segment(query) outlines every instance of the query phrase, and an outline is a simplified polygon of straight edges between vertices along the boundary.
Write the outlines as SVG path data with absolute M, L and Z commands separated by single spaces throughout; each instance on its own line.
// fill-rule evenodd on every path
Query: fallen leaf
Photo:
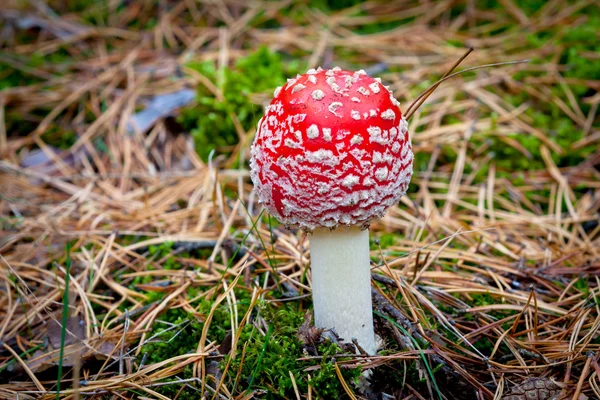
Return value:
M 85 322 L 81 319 L 77 317 L 71 317 L 67 319 L 65 335 L 65 347 L 75 343 L 79 343 L 85 339 Z M 48 332 L 47 334 L 50 345 L 54 348 L 60 348 L 61 344 L 62 328 L 61 324 L 55 320 L 51 320 L 48 326 Z
M 229 330 L 222 342 L 218 348 L 219 353 L 223 355 L 225 355 L 229 354 L 232 348 L 232 332 L 233 331 Z
M 118 350 L 114 350 L 116 346 L 114 343 L 106 341 L 102 343 L 98 346 L 94 346 L 93 351 L 91 351 L 96 359 L 103 360 L 109 357 L 116 359 L 118 358 L 119 354 Z
M 112 352 L 112 359 L 117 359 L 119 355 L 115 350 L 115 345 L 107 340 L 99 344 L 96 342 L 94 346 L 86 345 L 85 327 L 85 323 L 80 317 L 71 317 L 67 319 L 62 363 L 63 367 L 71 367 L 93 357 L 102 360 L 108 358 Z M 58 321 L 52 320 L 48 325 L 48 329 L 46 337 L 47 341 L 47 347 L 43 350 L 37 350 L 27 362 L 27 366 L 36 374 L 59 364 L 60 349 L 61 345 L 62 326 Z

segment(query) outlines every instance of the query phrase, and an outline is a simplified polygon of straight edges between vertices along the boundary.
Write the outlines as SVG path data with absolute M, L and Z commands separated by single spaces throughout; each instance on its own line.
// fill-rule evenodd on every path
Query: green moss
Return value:
M 321 359 L 311 362 L 297 360 L 303 356 L 303 345 L 296 336 L 304 318 L 303 312 L 287 307 L 275 308 L 268 304 L 260 305 L 260 311 L 268 325 L 266 335 L 261 334 L 253 324 L 243 326 L 240 336 L 240 345 L 225 377 L 225 384 L 237 394 L 254 390 L 264 391 L 266 399 L 285 399 L 294 397 L 294 388 L 290 372 L 292 373 L 296 384 L 301 393 L 306 393 L 310 385 L 319 398 L 339 398 L 344 392 L 334 369 L 334 363 L 331 356 L 341 351 L 337 346 L 328 342 L 318 347 Z M 169 309 L 156 321 L 147 337 L 153 339 L 142 347 L 139 358 L 145 357 L 146 364 L 161 362 L 172 357 L 196 351 L 202 333 L 203 323 L 195 316 L 179 309 Z M 231 320 L 228 305 L 219 305 L 215 311 L 208 331 L 207 341 L 222 343 L 231 327 Z M 240 319 L 247 310 L 249 295 L 242 291 L 236 291 Z M 179 384 L 156 387 L 158 392 L 168 397 L 176 395 L 180 388 Z M 349 383 L 360 377 L 361 370 L 355 369 L 342 369 L 343 378 Z M 208 315 L 212 306 L 212 301 L 204 299 L 199 302 L 196 309 L 200 315 Z M 184 392 L 188 398 L 197 398 L 198 392 L 188 387 Z M 227 355 L 220 363 L 220 368 L 223 372 L 229 360 Z M 320 368 L 306 373 L 304 369 L 316 363 Z M 183 374 L 184 379 L 191 377 L 191 369 L 186 369 Z M 242 363 L 242 348 L 246 346 L 245 356 Z M 239 369 L 241 373 L 238 381 L 235 380 Z
M 360 4 L 365 0 L 310 0 L 310 6 L 314 8 L 318 8 L 323 11 L 328 12 L 332 11 L 339 10 Z
M 218 71 L 212 62 L 194 62 L 187 65 L 192 69 L 197 71 L 208 78 L 221 89 L 224 98 L 219 100 L 203 86 L 199 86 L 195 105 L 184 110 L 179 120 L 186 129 L 190 130 L 195 141 L 197 153 L 206 161 L 211 151 L 215 149 L 220 153 L 229 153 L 231 149 L 239 140 L 232 116 L 237 117 L 246 132 L 255 126 L 262 115 L 262 107 L 252 102 L 250 96 L 251 94 L 269 91 L 280 85 L 284 84 L 287 78 L 294 75 L 300 71 L 298 63 L 293 62 L 284 64 L 281 55 L 261 46 L 256 52 L 238 60 L 234 67 Z
M 0 58 L 0 90 L 15 87 L 32 85 L 43 81 L 38 77 L 28 73 L 23 69 L 19 69 L 8 63 Z M 39 68 L 43 63 L 43 59 L 34 55 L 33 55 L 27 60 L 19 60 L 18 63 L 22 63 L 26 69 L 32 69 Z
M 381 235 L 380 235 L 378 239 L 379 246 L 376 244 L 374 238 L 371 239 L 371 250 L 377 250 L 380 245 L 381 249 L 385 249 L 395 244 L 399 237 L 398 233 L 385 233 Z
M 64 131 L 55 126 L 52 126 L 44 132 L 41 136 L 42 140 L 47 144 L 56 148 L 61 149 L 67 149 L 71 147 L 76 142 L 77 138 L 76 134 L 72 131 Z
M 241 341 L 247 345 L 243 365 L 241 361 L 241 352 L 238 352 L 236 359 L 232 361 L 227 377 L 228 387 L 232 387 L 236 384 L 236 394 L 252 390 L 264 390 L 266 399 L 286 399 L 295 397 L 293 383 L 290 376 L 291 372 L 300 393 L 307 393 L 309 384 L 319 398 L 339 398 L 344 392 L 334 369 L 334 363 L 330 356 L 341 351 L 336 345 L 329 343 L 322 344 L 318 349 L 321 359 L 311 362 L 297 360 L 304 356 L 302 344 L 297 337 L 298 330 L 304 319 L 303 312 L 284 306 L 277 309 L 265 304 L 260 310 L 269 327 L 265 335 L 260 334 L 254 326 L 250 325 L 245 326 L 241 335 Z M 358 378 L 361 373 L 360 369 L 342 369 L 343 378 L 349 383 Z M 303 370 L 316 363 L 320 368 L 309 372 Z M 235 376 L 241 368 L 241 375 L 240 380 L 235 384 Z
M 590 292 L 588 278 L 583 278 L 585 279 L 579 279 L 574 283 L 573 287 L 580 291 L 584 296 L 588 296 Z
M 140 353 L 143 358 L 146 353 L 146 364 L 158 363 L 175 356 L 193 352 L 197 349 L 203 327 L 201 322 L 193 316 L 180 309 L 169 309 L 163 314 L 158 319 L 163 322 L 155 321 L 152 330 L 148 333 L 147 338 L 154 338 L 142 347 L 142 351 Z
M 600 13 L 597 8 L 594 10 L 590 9 L 587 20 L 582 24 L 569 28 L 561 39 L 559 43 L 565 45 L 566 49 L 561 60 L 567 67 L 565 72 L 565 76 L 596 80 L 600 79 L 600 59 L 594 58 L 583 57 L 582 53 L 586 52 L 597 53 L 600 51 L 600 45 L 598 41 L 597 33 L 600 28 Z

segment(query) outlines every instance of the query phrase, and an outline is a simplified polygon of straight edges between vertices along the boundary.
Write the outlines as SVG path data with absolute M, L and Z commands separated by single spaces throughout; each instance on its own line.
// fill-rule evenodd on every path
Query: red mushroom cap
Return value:
M 413 155 L 406 122 L 393 95 L 379 80 L 369 77 L 364 71 L 350 72 L 337 67 L 330 70 L 313 69 L 288 81 L 286 85 L 276 90 L 273 99 L 259 123 L 257 133 L 251 151 L 251 176 L 261 203 L 285 226 L 297 226 L 308 231 L 321 227 L 335 228 L 341 225 L 359 225 L 366 228 L 373 219 L 383 216 L 387 208 L 396 203 L 406 191 L 412 174 Z

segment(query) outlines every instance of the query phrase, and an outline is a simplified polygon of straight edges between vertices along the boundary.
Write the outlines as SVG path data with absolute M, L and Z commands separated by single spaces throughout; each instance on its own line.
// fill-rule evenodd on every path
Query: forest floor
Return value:
M 56 0 L 5 0 L 0 13 L 0 398 L 197 399 L 310 398 L 501 399 L 600 398 L 600 113 L 600 10 L 594 1 L 360 1 Z M 414 175 L 408 194 L 370 227 L 375 323 L 383 347 L 376 356 L 358 356 L 325 339 L 311 325 L 309 238 L 299 231 L 286 229 L 261 209 L 252 190 L 247 161 L 256 125 L 275 88 L 288 78 L 315 66 L 364 69 L 390 86 L 404 110 L 451 67 L 471 46 L 475 49 L 457 69 L 521 60 L 525 62 L 468 71 L 444 82 L 410 118 L 409 127 L 415 155 Z

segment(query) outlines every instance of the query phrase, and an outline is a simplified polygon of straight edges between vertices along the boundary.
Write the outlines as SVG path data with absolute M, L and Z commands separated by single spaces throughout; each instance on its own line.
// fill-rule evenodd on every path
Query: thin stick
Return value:
M 407 119 L 410 117 L 407 115 L 411 115 L 415 112 L 410 113 L 412 109 L 419 100 L 424 97 L 423 101 L 425 101 L 434 90 L 438 87 L 441 82 L 441 80 L 430 87 L 413 101 L 410 105 L 406 111 Z M 467 58 L 470 53 L 474 51 L 474 47 L 470 47 L 465 54 L 457 60 L 453 66 L 443 75 L 441 79 L 443 79 L 449 75 L 461 62 Z
M 479 66 L 468 68 L 449 75 L 441 79 L 435 83 L 420 96 L 421 97 L 426 94 L 426 96 L 418 103 L 416 108 L 409 113 L 406 113 L 405 118 L 408 120 L 434 90 L 443 82 L 453 77 L 469 71 L 477 70 L 486 68 L 490 67 L 510 65 L 518 64 L 523 63 L 527 63 L 531 60 L 525 59 L 524 60 L 520 60 L 505 62 L 486 64 Z M 412 107 L 412 103 L 410 108 Z

